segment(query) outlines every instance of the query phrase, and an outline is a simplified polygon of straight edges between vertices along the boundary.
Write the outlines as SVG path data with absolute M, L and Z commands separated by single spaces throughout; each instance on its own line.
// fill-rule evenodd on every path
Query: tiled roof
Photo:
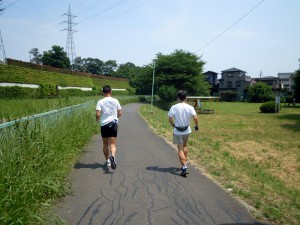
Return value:
M 247 73 L 245 71 L 235 68 L 231 68 L 226 70 L 220 71 L 223 72 L 243 72 Z

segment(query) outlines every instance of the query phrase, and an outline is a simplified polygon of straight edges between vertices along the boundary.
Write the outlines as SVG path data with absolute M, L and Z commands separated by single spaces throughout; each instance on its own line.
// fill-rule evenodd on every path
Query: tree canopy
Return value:
M 266 102 L 272 99 L 273 97 L 272 87 L 271 86 L 267 84 L 262 82 L 259 82 L 253 85 L 248 87 L 248 97 L 249 101 L 254 102 Z
M 299 101 L 300 103 L 300 70 L 297 70 L 295 73 L 293 80 L 294 82 L 293 88 L 294 92 L 294 95 L 298 103 Z
M 164 94 L 168 90 L 175 90 L 172 88 L 165 88 L 165 86 L 174 86 L 178 90 L 183 89 L 187 91 L 189 95 L 209 95 L 209 90 L 210 86 L 204 79 L 203 75 L 202 75 L 204 63 L 201 58 L 194 54 L 183 50 L 175 50 L 174 52 L 168 55 L 164 55 L 159 52 L 154 60 L 155 64 L 155 77 L 156 91 L 158 88 L 158 92 L 162 87 Z M 144 67 L 141 73 L 133 79 L 132 83 L 140 94 L 149 94 L 152 87 L 152 80 L 153 68 L 149 65 Z
M 30 55 L 30 62 L 37 64 L 40 64 L 41 62 L 42 55 L 40 54 L 38 48 L 33 48 L 29 51 Z
M 46 65 L 58 68 L 69 68 L 70 66 L 70 61 L 66 53 L 62 47 L 55 45 L 53 45 L 51 50 L 47 51 L 44 51 L 44 52 L 41 59 L 43 65 Z

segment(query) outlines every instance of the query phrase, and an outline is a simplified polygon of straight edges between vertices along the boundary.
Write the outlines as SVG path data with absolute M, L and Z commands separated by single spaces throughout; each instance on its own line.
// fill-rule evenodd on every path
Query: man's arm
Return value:
M 117 110 L 117 118 L 121 117 L 122 115 L 122 110 L 120 109 L 121 110 Z
M 194 121 L 195 125 L 195 131 L 198 131 L 198 119 L 197 114 L 193 116 Z
M 100 110 L 96 110 L 96 121 L 99 122 L 100 120 Z
M 169 117 L 169 123 L 172 124 L 170 125 L 174 127 L 175 126 L 174 121 L 172 117 Z

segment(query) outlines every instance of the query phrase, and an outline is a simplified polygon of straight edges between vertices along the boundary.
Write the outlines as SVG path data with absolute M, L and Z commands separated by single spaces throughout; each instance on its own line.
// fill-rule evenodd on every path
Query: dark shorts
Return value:
M 101 135 L 103 138 L 116 137 L 117 137 L 118 125 L 117 123 L 113 123 L 113 126 L 112 124 L 108 124 L 103 126 L 101 126 Z

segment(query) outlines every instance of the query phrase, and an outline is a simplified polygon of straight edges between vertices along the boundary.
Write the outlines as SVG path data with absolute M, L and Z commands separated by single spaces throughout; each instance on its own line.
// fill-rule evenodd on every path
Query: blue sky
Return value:
M 219 73 L 223 70 L 236 67 L 245 71 L 252 77 L 258 77 L 261 70 L 263 76 L 277 76 L 277 72 L 292 72 L 299 68 L 300 48 L 300 31 L 299 27 L 300 15 L 300 0 L 265 0 L 254 10 L 208 46 L 202 48 L 263 0 L 120 0 L 4 0 L 2 7 L 7 7 L 6 11 L 0 17 L 0 27 L 7 57 L 25 61 L 29 61 L 29 51 L 36 46 L 40 52 L 48 50 L 55 44 L 66 48 L 67 31 L 61 31 L 67 25 L 60 23 L 68 18 L 60 16 L 67 12 L 69 4 L 73 14 L 77 16 L 73 21 L 79 24 L 74 27 L 78 32 L 74 33 L 76 56 L 98 58 L 105 61 L 111 59 L 116 60 L 118 64 L 129 62 L 142 66 L 151 63 L 158 53 L 169 54 L 176 49 L 181 49 L 198 54 L 206 63 L 204 70 L 212 70 Z

